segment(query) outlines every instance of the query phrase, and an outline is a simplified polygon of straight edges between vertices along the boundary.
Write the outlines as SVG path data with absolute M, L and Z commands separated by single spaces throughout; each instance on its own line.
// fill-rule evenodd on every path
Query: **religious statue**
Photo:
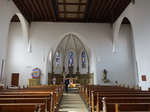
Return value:
M 103 77 L 102 81 L 105 83 L 111 82 L 110 81 L 107 77 L 107 70 L 104 69 L 103 72 Z
M 65 79 L 67 75 L 66 72 L 64 72 L 62 73 L 63 79 Z
M 52 81 L 53 85 L 57 84 L 56 83 L 56 78 L 54 77 L 53 76 Z

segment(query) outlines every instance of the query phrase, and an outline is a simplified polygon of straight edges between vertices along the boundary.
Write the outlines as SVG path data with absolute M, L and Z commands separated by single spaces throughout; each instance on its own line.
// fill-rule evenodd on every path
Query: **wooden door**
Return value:
M 19 73 L 12 73 L 12 77 L 11 84 L 13 86 L 18 86 L 19 80 Z

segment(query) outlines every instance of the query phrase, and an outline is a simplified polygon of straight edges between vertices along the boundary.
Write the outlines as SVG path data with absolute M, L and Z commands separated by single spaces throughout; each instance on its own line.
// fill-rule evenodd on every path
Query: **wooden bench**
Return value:
M 109 110 L 105 110 L 102 112 L 150 112 L 150 103 L 107 103 L 108 106 L 112 106 L 115 107 L 115 110 L 112 111 L 112 107 L 111 109 L 109 108 L 110 109 L 106 108 Z
M 33 93 L 31 94 L 23 94 L 25 93 L 20 94 L 14 93 L 16 94 L 11 93 L 13 94 L 0 94 L 0 103 L 11 103 L 9 102 L 14 103 L 46 103 L 47 105 L 47 110 L 50 112 L 52 112 L 54 108 L 53 100 L 50 94 L 36 94 L 38 93 L 34 94 Z
M 23 93 L 18 93 L 17 91 L 15 92 L 0 92 L 0 102 L 1 106 L 0 106 L 3 111 L 2 112 L 4 111 L 4 112 L 9 112 L 9 110 L 13 110 L 14 110 L 14 106 L 11 105 L 17 105 L 15 106 L 16 108 L 14 112 L 21 112 L 20 109 L 24 111 L 25 110 L 26 112 L 26 109 L 31 112 L 31 111 L 33 112 L 33 109 L 37 106 L 34 104 L 38 104 L 43 103 L 44 105 L 44 106 L 40 105 L 38 106 L 41 106 L 41 110 L 44 112 L 46 111 L 44 110 L 50 111 L 48 112 L 52 112 L 52 106 L 51 101 L 52 103 L 51 98 L 51 94 L 48 93 L 48 94 L 43 93 L 45 94 L 32 93 L 34 92 L 30 93 L 30 92 L 25 93 L 21 92 Z M 7 110 L 5 111 L 3 110 Z M 10 111 L 12 112 L 14 111 Z M 46 108 L 45 106 L 46 105 Z M 7 108 L 8 107 L 10 108 Z
M 124 103 L 128 104 L 127 103 L 135 104 L 133 103 L 142 103 L 140 104 L 145 103 L 150 103 L 150 97 L 106 97 L 102 98 L 103 100 L 102 99 L 102 104 L 101 103 L 96 105 L 99 105 L 99 107 L 103 106 L 102 107 L 101 111 L 102 109 L 104 112 L 108 111 L 106 112 L 115 112 L 115 108 L 114 104 Z M 97 112 L 100 112 L 100 110 L 97 110 Z M 132 111 L 131 109 L 130 111 Z
M 105 86 L 95 85 L 97 86 L 93 85 L 89 85 L 87 86 L 82 86 L 82 89 L 80 89 L 80 93 L 83 98 L 88 104 L 89 106 L 90 104 L 90 99 L 89 101 L 90 97 L 91 99 L 92 91 L 97 92 L 114 92 L 112 91 L 117 92 L 132 92 L 137 91 L 135 92 L 140 91 L 142 90 L 137 90 L 129 88 L 119 87 L 121 86 L 117 87 L 119 86 Z
M 138 89 L 139 90 L 135 89 L 126 87 L 114 86 L 107 86 L 93 85 L 87 85 L 85 86 L 81 86 L 80 91 L 80 93 L 84 100 L 88 103 L 89 103 L 88 100 L 91 94 L 91 91 L 98 92 L 103 92 L 101 91 L 106 92 L 111 92 L 116 91 L 114 92 L 119 91 L 122 92 L 120 91 L 124 92 L 127 91 L 125 92 L 129 91 L 127 92 L 131 91 L 129 92 L 136 91 L 142 91 Z
M 16 89 L 9 89 L 0 91 L 0 98 L 3 100 L 0 100 L 1 104 L 5 98 L 5 101 L 8 105 L 11 102 L 13 102 L 13 104 L 22 103 L 20 104 L 25 103 L 36 103 L 34 104 L 39 103 L 45 103 L 46 105 L 45 109 L 43 109 L 43 107 L 40 109 L 47 110 L 49 112 L 53 112 L 57 110 L 58 104 L 59 100 L 60 102 L 60 98 L 62 95 L 63 91 L 63 87 L 61 86 L 41 86 L 37 87 L 33 87 L 27 88 L 20 89 L 22 88 Z M 46 102 L 42 102 L 44 101 L 45 98 L 46 100 Z M 44 111 L 43 111 L 41 112 L 46 112 Z M 32 112 L 34 112 L 33 110 Z
M 0 103 L 0 112 L 48 112 L 46 108 L 46 104 L 44 103 Z
M 103 97 L 107 98 L 108 97 L 112 98 L 123 97 L 127 98 L 134 97 L 134 98 L 143 97 L 147 98 L 150 97 L 150 92 L 146 91 L 142 91 L 139 89 L 129 88 L 125 87 L 109 86 L 102 86 L 96 85 L 98 86 L 93 85 L 90 85 L 86 86 L 81 86 L 80 91 L 82 97 L 85 101 L 91 110 L 93 112 L 100 112 L 101 109 L 102 111 L 103 106 L 102 99 Z M 119 99 L 118 103 L 130 103 L 132 102 L 127 102 L 122 99 L 120 101 Z M 141 103 L 139 99 L 137 103 Z M 147 99 L 148 103 L 150 103 L 149 100 L 148 101 Z M 144 101 L 143 99 L 143 103 L 145 103 Z M 113 102 L 113 103 L 117 103 L 117 102 Z M 133 102 L 133 99 L 132 100 Z

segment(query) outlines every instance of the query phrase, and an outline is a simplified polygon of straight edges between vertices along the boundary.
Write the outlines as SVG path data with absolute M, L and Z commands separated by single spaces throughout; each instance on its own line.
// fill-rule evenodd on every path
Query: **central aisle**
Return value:
M 60 107 L 58 112 L 88 112 L 88 111 L 83 102 L 79 94 L 80 93 L 64 93 L 63 96 L 62 103 L 61 101 Z

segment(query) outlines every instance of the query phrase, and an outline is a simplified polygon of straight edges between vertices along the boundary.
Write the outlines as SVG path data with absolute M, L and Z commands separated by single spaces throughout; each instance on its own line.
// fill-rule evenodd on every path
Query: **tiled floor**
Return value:
M 88 112 L 88 111 L 83 102 L 79 94 L 80 93 L 64 93 L 62 101 L 58 112 Z

